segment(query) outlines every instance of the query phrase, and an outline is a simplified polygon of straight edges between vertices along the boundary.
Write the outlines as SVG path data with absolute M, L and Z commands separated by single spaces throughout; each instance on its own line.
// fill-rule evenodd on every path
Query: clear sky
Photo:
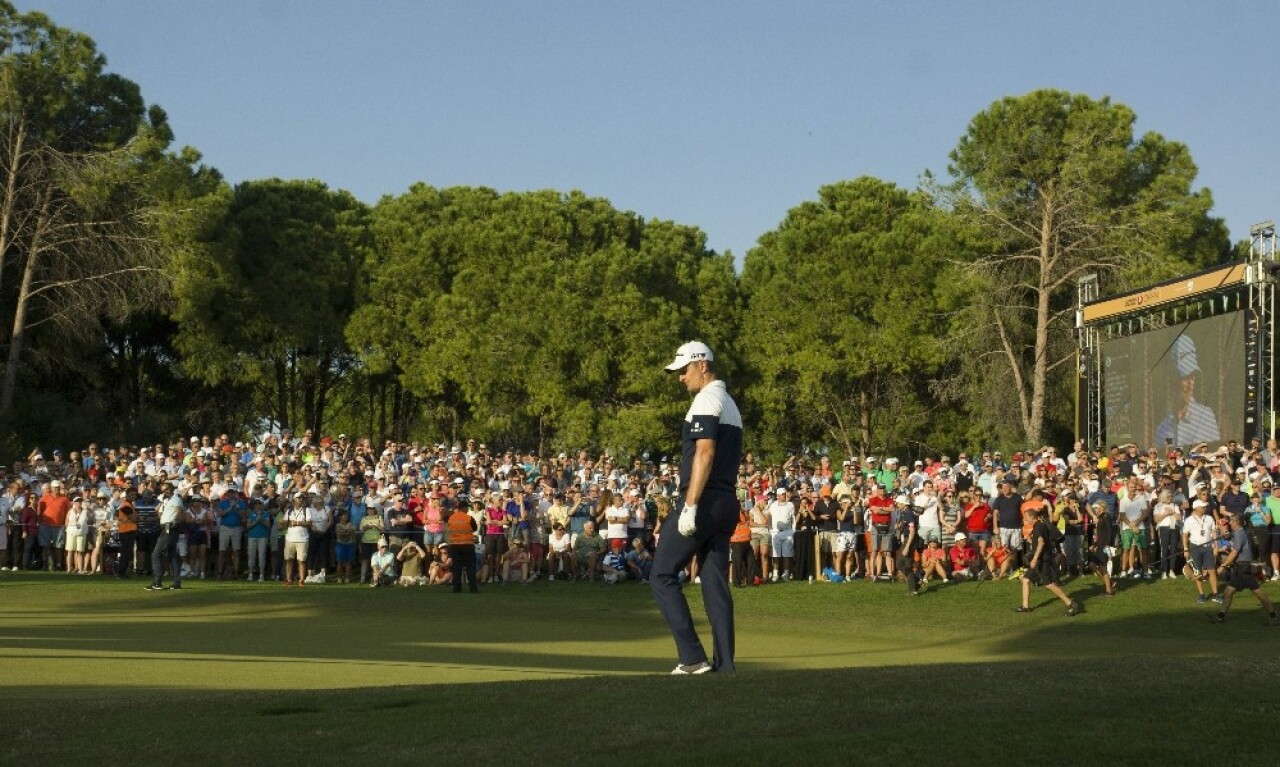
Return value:
M 265 177 L 316 178 L 371 202 L 421 181 L 434 186 L 475 185 L 505 190 L 578 189 L 645 216 L 700 226 L 715 250 L 731 249 L 739 258 L 794 207 L 828 183 L 866 174 L 914 187 L 925 168 L 945 174 L 948 154 L 973 116 L 1001 97 L 1049 86 L 1125 103 L 1138 113 L 1138 128 L 1186 143 L 1234 239 L 1245 239 L 1251 223 L 1280 217 L 1280 47 L 1280 3 L 1151 1 L 869 2 L 568 2 L 457 0 L 18 0 L 20 9 L 45 11 L 57 23 L 91 35 L 114 71 L 139 83 L 145 98 L 166 108 L 180 143 L 193 145 L 232 182 Z

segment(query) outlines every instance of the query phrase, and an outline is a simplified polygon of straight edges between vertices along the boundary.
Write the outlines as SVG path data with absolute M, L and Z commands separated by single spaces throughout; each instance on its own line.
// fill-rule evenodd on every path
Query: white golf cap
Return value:
M 1199 371 L 1195 342 L 1186 335 L 1180 335 L 1175 341 L 1173 347 L 1173 355 L 1177 372 L 1180 377 L 1187 377 Z
M 678 371 L 686 367 L 689 363 L 700 360 L 712 361 L 714 357 L 712 352 L 706 344 L 699 341 L 690 341 L 679 347 L 673 362 L 666 366 L 666 371 Z

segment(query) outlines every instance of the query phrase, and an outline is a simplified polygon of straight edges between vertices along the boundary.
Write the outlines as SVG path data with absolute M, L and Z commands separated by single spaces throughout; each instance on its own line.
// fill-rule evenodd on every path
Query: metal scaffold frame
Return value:
M 1249 344 L 1249 357 L 1246 362 L 1246 377 L 1250 385 L 1246 400 L 1246 436 L 1266 438 L 1276 434 L 1275 389 L 1275 306 L 1277 255 L 1276 225 L 1272 220 L 1253 225 L 1250 229 L 1251 243 L 1246 282 L 1248 293 L 1247 310 L 1252 337 Z
M 1076 311 L 1076 336 L 1078 359 L 1077 400 L 1077 437 L 1090 449 L 1105 449 L 1106 423 L 1104 341 L 1167 326 L 1171 322 L 1186 322 L 1224 312 L 1244 309 L 1246 349 L 1244 432 L 1239 436 L 1265 438 L 1276 436 L 1276 276 L 1280 266 L 1275 222 L 1267 221 L 1250 227 L 1251 245 L 1248 258 L 1157 285 L 1102 299 L 1096 274 L 1086 274 L 1077 280 Z

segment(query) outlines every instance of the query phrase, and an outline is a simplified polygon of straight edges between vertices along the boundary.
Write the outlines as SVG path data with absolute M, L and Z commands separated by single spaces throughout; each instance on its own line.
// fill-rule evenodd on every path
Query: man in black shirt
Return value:
M 159 502 L 156 496 L 153 483 L 149 480 L 144 483 L 141 491 L 133 502 L 138 524 L 136 547 L 138 554 L 135 560 L 141 567 L 145 568 L 145 575 L 153 576 L 152 554 L 160 533 L 160 525 L 158 507 Z
M 1092 522 L 1092 538 L 1086 560 L 1088 567 L 1103 580 L 1104 596 L 1111 597 L 1116 594 L 1110 572 L 1110 563 L 1111 559 L 1109 551 L 1115 539 L 1115 523 L 1108 511 L 1104 502 L 1096 501 L 1087 509 Z
M 1014 559 L 1014 568 L 1019 567 L 1022 547 L 1022 511 L 1023 498 L 1014 491 L 1014 484 L 1006 479 L 1000 485 L 998 493 L 991 503 L 995 518 L 995 534 Z
M 1024 613 L 1031 612 L 1030 601 L 1031 586 L 1036 585 L 1045 587 L 1067 606 L 1067 616 L 1078 615 L 1082 610 L 1081 605 L 1067 596 L 1058 583 L 1056 563 L 1056 547 L 1053 540 L 1051 527 L 1040 508 L 1028 507 L 1027 516 L 1034 520 L 1030 543 L 1030 557 L 1025 571 L 1021 578 L 1022 590 L 1022 603 L 1015 611 Z

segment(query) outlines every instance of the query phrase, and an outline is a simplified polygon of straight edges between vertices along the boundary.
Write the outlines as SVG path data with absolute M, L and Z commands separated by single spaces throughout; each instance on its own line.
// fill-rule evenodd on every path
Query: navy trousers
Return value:
M 696 517 L 696 533 L 691 537 L 682 536 L 678 529 L 679 508 L 668 515 L 662 524 L 660 540 L 654 558 L 650 583 L 655 602 L 672 631 L 681 664 L 690 665 L 707 661 L 707 655 L 694 628 L 689 606 L 681 589 L 679 574 L 696 555 L 698 560 L 704 606 L 712 629 L 713 648 L 712 667 L 715 672 L 733 672 L 735 647 L 732 597 L 728 580 L 730 548 L 729 539 L 738 521 L 739 501 L 732 495 L 705 496 L 700 500 Z

